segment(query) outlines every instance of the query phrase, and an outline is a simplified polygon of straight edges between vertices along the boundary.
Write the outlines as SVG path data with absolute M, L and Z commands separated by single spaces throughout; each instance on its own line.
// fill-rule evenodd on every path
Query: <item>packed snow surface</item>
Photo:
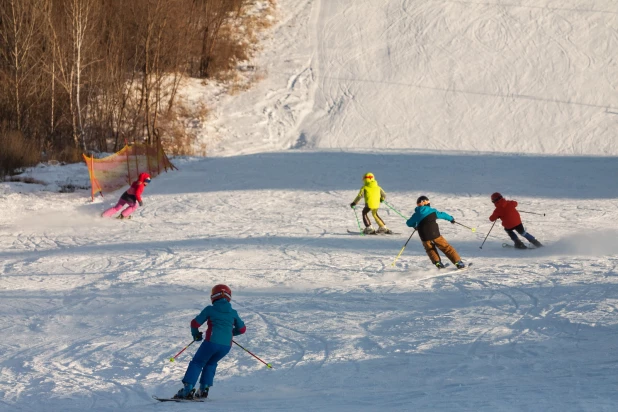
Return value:
M 156 177 L 144 192 L 144 204 L 129 221 L 99 218 L 101 211 L 115 203 L 122 190 L 89 200 L 85 165 L 37 167 L 25 174 L 48 185 L 0 182 L 0 411 L 377 411 L 615 411 L 618 400 L 618 205 L 616 124 L 618 108 L 618 12 L 613 1 L 597 0 L 495 2 L 354 0 L 281 0 L 279 21 L 259 63 L 268 67 L 268 77 L 244 94 L 220 97 L 216 117 L 208 126 L 221 137 L 210 158 L 173 158 L 179 170 Z M 235 340 L 274 367 L 270 370 L 235 345 L 221 364 L 206 404 L 160 404 L 150 397 L 175 394 L 197 344 L 193 345 L 172 364 L 168 359 L 191 342 L 189 322 L 208 303 L 211 286 L 226 282 L 233 290 L 233 304 L 247 324 L 247 333 Z M 411 232 L 398 212 L 409 217 L 420 194 L 428 195 L 433 205 L 476 231 L 441 220 L 442 234 L 472 266 L 464 271 L 433 269 L 415 233 L 395 263 Z M 396 236 L 360 236 L 354 211 L 349 207 L 367 171 L 373 172 L 396 211 L 383 204 L 379 212 Z M 490 193 L 496 191 L 519 202 L 526 229 L 547 246 L 523 251 L 501 247 L 509 239 L 498 222 L 492 230 Z M 75 193 L 57 193 L 67 182 L 79 188 Z
M 413 0 L 284 0 L 280 2 L 283 15 L 259 66 L 268 73 L 268 78 L 248 93 L 219 101 L 218 120 L 206 135 L 220 133 L 221 139 L 217 152 L 233 155 L 286 148 L 381 149 L 413 148 L 417 149 L 525 153 L 618 155 L 618 95 L 618 8 L 615 0 L 519 0 L 513 1 Z

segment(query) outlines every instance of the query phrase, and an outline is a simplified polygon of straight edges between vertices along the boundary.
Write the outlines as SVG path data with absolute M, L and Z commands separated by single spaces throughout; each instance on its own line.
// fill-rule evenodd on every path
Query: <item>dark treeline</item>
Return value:
M 240 30 L 245 26 L 250 0 L 0 0 L 0 169 L 11 170 L 13 161 L 18 166 L 38 161 L 42 155 L 75 160 L 85 151 L 106 151 L 120 149 L 126 140 L 153 143 L 159 138 L 158 125 L 174 106 L 175 93 L 183 76 L 217 78 L 232 69 L 238 61 L 246 59 L 250 46 Z

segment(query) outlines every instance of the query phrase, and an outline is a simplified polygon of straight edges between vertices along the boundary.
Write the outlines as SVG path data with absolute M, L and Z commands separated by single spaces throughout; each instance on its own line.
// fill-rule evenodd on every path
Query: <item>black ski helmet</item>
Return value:
M 417 200 L 417 204 L 418 206 L 429 205 L 429 201 L 430 202 L 427 196 L 421 195 Z

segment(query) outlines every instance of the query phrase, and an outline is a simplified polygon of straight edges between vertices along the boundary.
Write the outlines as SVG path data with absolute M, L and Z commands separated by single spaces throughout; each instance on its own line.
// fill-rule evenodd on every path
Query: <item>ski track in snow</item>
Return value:
M 293 147 L 344 149 L 402 148 L 507 152 L 577 154 L 618 154 L 618 146 L 613 136 L 618 108 L 617 65 L 612 51 L 618 47 L 618 15 L 611 0 L 579 0 L 558 6 L 551 2 L 494 3 L 490 2 L 394 0 L 384 2 L 339 0 L 327 1 L 288 0 L 280 3 L 292 16 L 275 29 L 270 48 L 260 63 L 268 71 L 270 81 L 241 96 L 229 99 L 223 104 L 219 118 L 225 120 L 228 112 L 235 124 L 226 126 L 221 144 L 213 148 L 213 152 L 231 155 Z
M 616 375 L 618 331 L 618 194 L 615 157 L 618 147 L 614 134 L 618 104 L 616 50 L 618 13 L 610 0 L 522 1 L 517 3 L 461 1 L 279 0 L 281 17 L 258 63 L 267 69 L 268 78 L 238 96 L 222 96 L 210 125 L 221 137 L 210 159 L 174 159 L 180 171 L 158 176 L 145 192 L 145 204 L 130 221 L 99 219 L 100 211 L 114 203 L 122 191 L 89 202 L 88 193 L 61 194 L 32 190 L 18 183 L 0 183 L 0 411 L 76 411 L 191 410 L 205 407 L 223 411 L 271 410 L 336 411 L 412 410 L 427 411 L 613 411 L 618 400 Z M 168 359 L 190 342 L 189 322 L 209 302 L 209 290 L 217 282 L 233 288 L 234 304 L 249 328 L 237 341 L 274 366 L 269 370 L 236 346 L 221 363 L 207 405 L 159 404 L 150 398 L 176 393 L 195 344 L 173 364 Z M 360 188 L 362 173 L 373 171 L 392 204 L 409 216 L 420 193 L 428 195 L 434 205 L 478 232 L 441 222 L 442 233 L 472 267 L 462 272 L 433 269 L 415 235 L 394 265 L 395 257 L 411 233 L 400 216 L 383 205 L 380 214 L 397 236 L 353 236 L 357 223 L 348 205 Z M 478 249 L 491 227 L 489 194 L 497 190 L 519 201 L 521 210 L 546 213 L 542 216 L 521 213 L 527 229 L 547 245 L 543 249 L 523 251 L 500 247 L 508 238 L 498 223 L 482 248 Z
M 434 270 L 414 237 L 394 267 L 391 263 L 410 233 L 400 216 L 387 208 L 380 212 L 391 228 L 403 233 L 395 236 L 355 237 L 344 232 L 356 224 L 348 205 L 360 183 L 343 190 L 336 168 L 355 162 L 358 153 L 305 153 L 321 161 L 321 170 L 329 179 L 312 180 L 312 162 L 289 160 L 289 153 L 179 162 L 180 171 L 159 176 L 147 190 L 145 204 L 131 221 L 103 220 L 95 217 L 121 193 L 89 203 L 85 192 L 58 196 L 74 206 L 59 204 L 34 199 L 28 194 L 16 196 L 40 214 L 2 215 L 0 250 L 0 326 L 3 357 L 0 363 L 0 410 L 126 410 L 158 408 L 149 395 L 169 395 L 176 390 L 193 349 L 173 364 L 167 360 L 190 341 L 188 322 L 208 301 L 208 288 L 221 281 L 233 287 L 235 304 L 250 328 L 238 341 L 275 366 L 270 371 L 237 349 L 221 362 L 211 400 L 219 410 L 358 410 L 414 408 L 424 410 L 609 410 L 615 400 L 613 376 L 617 294 L 616 211 L 611 200 L 590 197 L 600 188 L 591 186 L 576 199 L 561 196 L 569 191 L 559 188 L 548 197 L 519 195 L 520 208 L 548 212 L 546 216 L 522 215 L 529 230 L 548 245 L 544 249 L 525 251 L 501 248 L 507 236 L 495 227 L 482 251 L 479 247 L 486 234 L 491 205 L 485 194 L 460 195 L 426 192 L 438 208 L 450 212 L 460 222 L 478 227 L 477 232 L 443 222 L 442 233 L 473 266 L 465 272 Z M 419 190 L 407 191 L 386 172 L 381 182 L 392 203 L 408 215 Z M 445 172 L 451 180 L 467 174 L 455 166 Z M 513 183 L 513 193 L 527 193 L 527 183 Z M 388 162 L 396 170 L 408 163 L 406 157 Z M 217 170 L 217 179 L 199 179 L 207 169 Z M 14 206 L 15 197 L 2 203 L 3 210 Z M 594 173 L 595 159 L 584 166 Z M 477 183 L 491 185 L 492 176 Z M 262 165 L 256 175 L 255 160 Z M 169 405 L 175 411 L 185 406 Z

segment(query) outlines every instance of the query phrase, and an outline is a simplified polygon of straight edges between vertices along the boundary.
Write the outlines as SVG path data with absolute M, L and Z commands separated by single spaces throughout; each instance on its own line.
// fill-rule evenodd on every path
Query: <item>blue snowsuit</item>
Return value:
M 236 311 L 226 299 L 218 299 L 213 304 L 204 308 L 200 314 L 191 322 L 191 331 L 194 338 L 198 335 L 199 327 L 206 322 L 208 326 L 205 339 L 189 364 L 182 382 L 194 387 L 200 377 L 200 390 L 212 386 L 218 363 L 230 351 L 233 337 L 245 333 L 246 327 Z

